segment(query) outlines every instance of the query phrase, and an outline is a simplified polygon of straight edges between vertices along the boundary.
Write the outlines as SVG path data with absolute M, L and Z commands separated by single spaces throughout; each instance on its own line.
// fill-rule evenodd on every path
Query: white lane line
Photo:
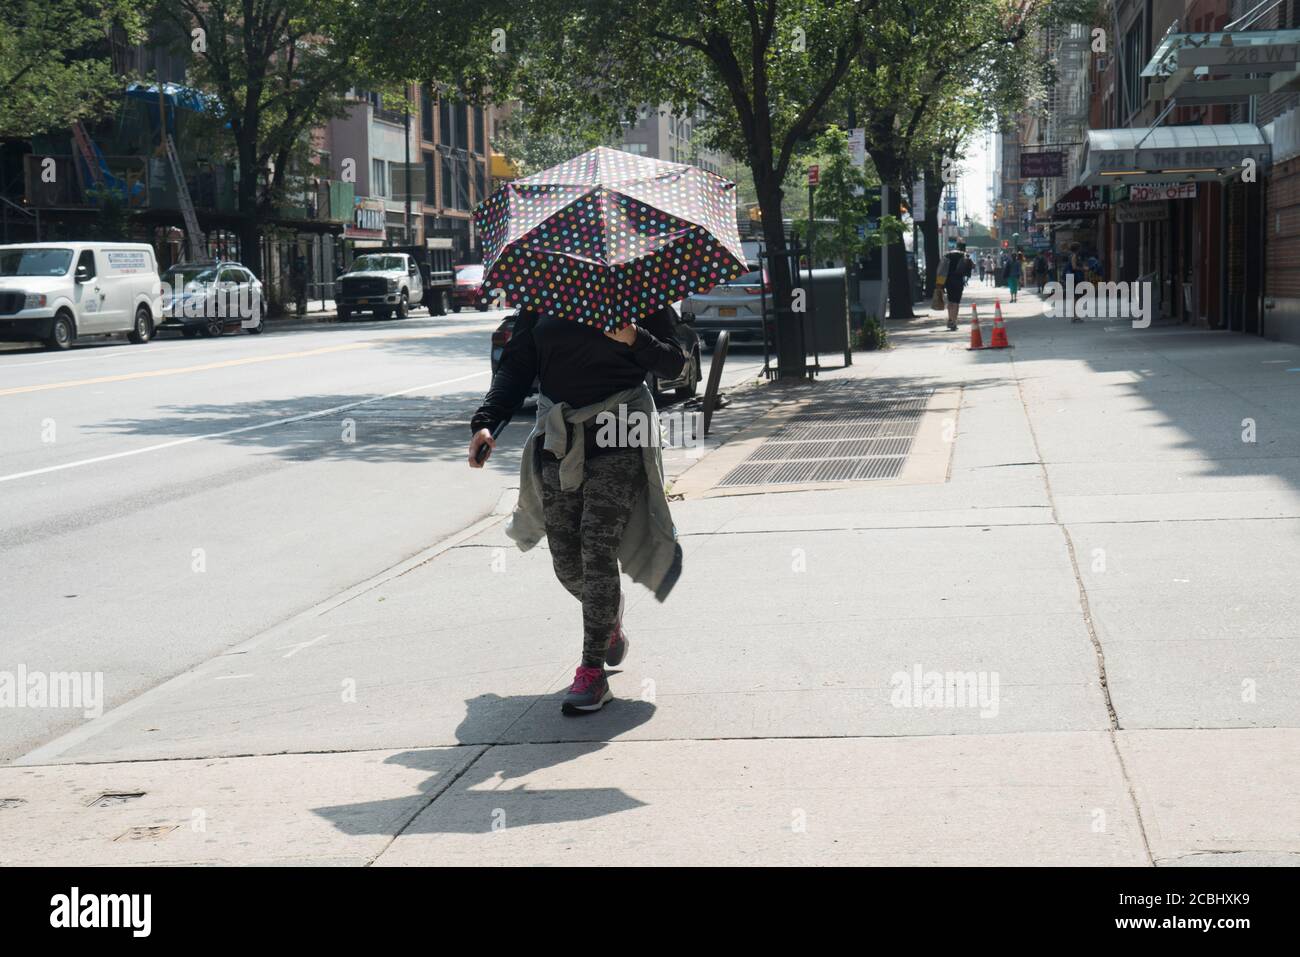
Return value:
M 88 354 L 27 362 L 16 361 L 8 367 L 19 370 L 48 364 L 67 363 L 82 361 L 134 356 L 140 357 L 139 353 L 128 349 L 112 346 L 103 346 L 91 351 L 97 354 Z M 0 352 L 0 357 L 11 353 Z M 22 359 L 22 353 L 18 357 Z
M 309 641 L 300 642 L 287 646 L 283 646 L 275 650 L 280 650 L 291 649 L 281 657 L 286 659 L 291 657 L 300 651 L 313 645 L 327 637 L 328 633 L 324 633 Z
M 265 429 L 332 414 L 398 396 L 448 385 L 489 374 L 489 369 L 451 379 L 417 386 L 366 399 L 344 404 L 327 409 L 285 417 L 267 422 L 188 437 L 144 447 L 8 475 L 0 476 L 0 483 L 86 466 L 103 462 L 162 450 L 204 440 Z

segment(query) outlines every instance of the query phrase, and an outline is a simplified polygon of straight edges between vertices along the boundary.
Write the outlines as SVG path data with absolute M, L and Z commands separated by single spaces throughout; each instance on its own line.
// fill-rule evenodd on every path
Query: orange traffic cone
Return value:
M 976 304 L 972 303 L 971 335 L 970 340 L 969 350 L 979 350 L 985 348 L 983 341 Z
M 995 309 L 994 320 L 989 347 L 997 349 L 1010 347 L 1004 322 L 1000 308 L 1000 300 L 995 300 Z

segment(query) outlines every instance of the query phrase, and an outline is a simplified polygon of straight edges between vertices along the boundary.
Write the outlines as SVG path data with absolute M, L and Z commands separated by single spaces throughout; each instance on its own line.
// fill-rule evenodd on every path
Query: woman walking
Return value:
M 958 329 L 958 318 L 964 287 L 974 270 L 974 264 L 967 254 L 965 243 L 959 242 L 954 250 L 947 253 L 939 268 L 936 284 L 942 286 L 947 303 L 947 329 L 951 331 Z
M 470 466 L 481 469 L 480 449 L 487 446 L 484 462 L 496 445 L 492 432 L 524 401 L 535 380 L 539 383 L 537 426 L 524 445 L 524 456 L 532 465 L 521 472 L 521 504 L 528 494 L 540 491 L 541 519 L 557 579 L 582 605 L 583 632 L 581 662 L 561 709 L 566 715 L 597 711 L 613 697 L 603 667 L 620 665 L 629 647 L 622 625 L 623 606 L 618 556 L 635 509 L 657 498 L 666 512 L 658 437 L 658 417 L 644 380 L 648 372 L 667 379 L 679 377 L 688 358 L 673 335 L 674 311 L 666 306 L 648 318 L 610 332 L 562 318 L 520 311 L 485 400 L 471 419 Z M 680 571 L 680 548 L 673 543 L 656 571 L 659 589 L 670 589 Z M 511 533 L 516 538 L 521 520 L 516 512 Z
M 1020 283 L 1022 268 L 1021 253 L 1011 254 L 1006 266 L 1005 275 L 1009 291 L 1009 301 L 1013 303 L 1017 301 L 1017 296 Z
M 598 711 L 613 697 L 605 667 L 620 665 L 628 651 L 620 570 L 663 602 L 681 575 L 682 553 L 665 494 L 659 415 L 645 378 L 678 379 L 689 360 L 677 337 L 674 304 L 745 273 L 746 262 L 735 219 L 735 184 L 690 166 L 643 157 L 601 146 L 539 173 L 506 183 L 474 211 L 484 249 L 483 290 L 499 290 L 517 311 L 488 393 L 470 421 L 469 465 L 479 469 L 494 451 L 499 430 L 537 384 L 536 417 L 521 457 L 518 500 L 504 531 L 525 552 L 546 538 L 556 579 L 581 605 L 581 659 L 561 707 L 568 716 Z M 529 622 L 550 617 L 529 608 Z

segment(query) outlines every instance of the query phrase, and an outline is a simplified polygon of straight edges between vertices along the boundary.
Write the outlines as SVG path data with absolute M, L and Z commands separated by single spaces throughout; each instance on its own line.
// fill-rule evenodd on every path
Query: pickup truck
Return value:
M 358 257 L 347 272 L 340 277 L 335 298 L 339 321 L 347 321 L 356 313 L 369 312 L 382 321 L 392 317 L 405 320 L 413 304 L 421 304 L 424 299 L 424 283 L 418 263 L 411 254 L 403 252 L 373 251 Z
M 444 238 L 430 238 L 424 246 L 407 245 L 391 246 L 367 251 L 371 255 L 385 253 L 406 253 L 414 259 L 420 271 L 424 289 L 422 304 L 427 307 L 431 316 L 443 316 L 451 309 L 456 276 L 453 266 L 452 240 Z M 421 302 L 412 297 L 412 307 Z

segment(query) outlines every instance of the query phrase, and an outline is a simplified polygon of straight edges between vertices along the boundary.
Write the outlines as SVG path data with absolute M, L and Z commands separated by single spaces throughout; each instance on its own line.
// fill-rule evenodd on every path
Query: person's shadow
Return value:
M 635 699 L 617 699 L 595 714 L 565 718 L 559 711 L 559 694 L 515 696 L 485 694 L 466 701 L 466 714 L 454 733 L 461 747 L 417 749 L 394 754 L 384 761 L 430 773 L 415 794 L 367 802 L 313 809 L 341 831 L 350 835 L 454 833 L 485 833 L 500 829 L 592 819 L 642 806 L 642 802 L 613 787 L 559 787 L 538 790 L 523 783 L 530 775 L 605 749 L 611 740 L 648 721 L 654 715 L 655 704 Z

